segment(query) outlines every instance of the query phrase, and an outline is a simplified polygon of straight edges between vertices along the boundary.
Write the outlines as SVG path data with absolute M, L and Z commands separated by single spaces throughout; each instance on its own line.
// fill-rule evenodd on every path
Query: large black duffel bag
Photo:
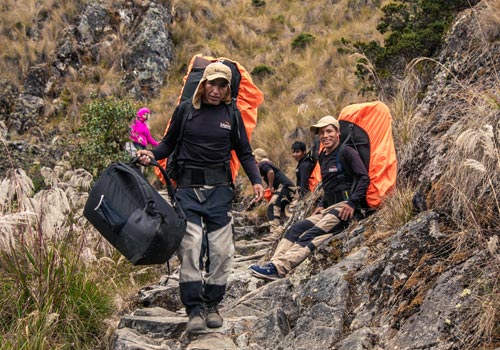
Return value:
M 143 175 L 136 163 L 136 158 L 129 163 L 115 162 L 106 168 L 92 187 L 84 209 L 84 215 L 90 222 L 112 245 L 134 265 L 142 265 L 163 264 L 173 255 L 178 248 L 185 232 L 186 226 L 186 220 L 183 212 L 176 200 L 173 186 L 166 172 L 154 159 L 151 164 L 159 167 L 166 181 L 171 204 L 166 201 L 151 185 Z

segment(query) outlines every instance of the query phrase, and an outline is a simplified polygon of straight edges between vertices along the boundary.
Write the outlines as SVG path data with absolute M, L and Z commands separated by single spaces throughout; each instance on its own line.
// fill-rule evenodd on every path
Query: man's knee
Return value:
M 295 242 L 299 237 L 301 235 L 315 225 L 311 222 L 307 220 L 303 220 L 303 221 L 298 222 L 291 226 L 289 230 L 285 233 L 284 237 L 289 240 L 293 242 Z

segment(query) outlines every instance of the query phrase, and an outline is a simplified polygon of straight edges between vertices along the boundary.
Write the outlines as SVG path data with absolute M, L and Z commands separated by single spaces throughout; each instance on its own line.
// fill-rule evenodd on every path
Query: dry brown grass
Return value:
M 379 233 L 390 232 L 394 233 L 395 232 L 411 220 L 414 216 L 412 200 L 414 195 L 414 188 L 404 184 L 399 184 L 392 194 L 387 197 L 379 210 L 378 209 L 377 218 L 376 231 Z
M 54 53 L 55 45 L 63 32 L 63 28 L 68 24 L 63 20 L 75 14 L 77 5 L 72 1 L 64 1 L 44 0 L 40 1 L 26 0 L 5 0 L 0 8 L 0 45 L 3 49 L 0 53 L 0 76 L 14 83 L 19 83 L 32 65 L 43 62 Z
M 287 136 L 298 127 L 307 127 L 325 114 L 337 114 L 344 105 L 366 99 L 357 95 L 356 81 L 353 72 L 353 59 L 337 53 L 340 36 L 349 36 L 353 40 L 368 40 L 381 38 L 374 30 L 367 30 L 366 22 L 374 23 L 381 14 L 373 9 L 349 9 L 350 16 L 344 16 L 347 1 L 331 4 L 318 1 L 305 2 L 266 2 L 265 9 L 252 7 L 251 2 L 233 1 L 227 3 L 221 12 L 220 4 L 203 1 L 192 3 L 173 1 L 175 12 L 178 19 L 171 27 L 176 45 L 177 65 L 167 79 L 168 83 L 162 90 L 166 108 L 172 110 L 180 89 L 178 83 L 185 70 L 185 65 L 194 54 L 200 53 L 231 58 L 240 61 L 250 72 L 257 65 L 267 65 L 275 70 L 275 74 L 255 81 L 264 93 L 265 100 L 259 111 L 259 123 L 254 133 L 253 145 L 271 150 L 270 157 L 288 169 L 293 169 L 293 159 L 288 156 L 290 145 L 294 141 Z M 294 50 L 291 46 L 292 41 L 299 33 L 308 32 L 315 36 L 315 41 L 304 49 Z M 308 115 L 297 112 L 307 106 Z M 317 101 L 329 101 L 318 108 Z M 358 19 L 355 23 L 350 19 L 355 15 Z M 158 132 L 162 133 L 165 126 L 161 126 Z M 171 113 L 165 112 L 168 118 Z M 209 13 L 205 18 L 204 13 Z

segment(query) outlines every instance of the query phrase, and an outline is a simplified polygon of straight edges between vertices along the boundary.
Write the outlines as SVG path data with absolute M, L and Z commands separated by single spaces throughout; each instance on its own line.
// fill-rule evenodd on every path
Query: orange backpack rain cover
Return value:
M 236 100 L 236 104 L 241 114 L 248 138 L 251 142 L 251 137 L 254 129 L 257 123 L 257 109 L 262 103 L 264 99 L 263 93 L 261 91 L 253 82 L 250 74 L 239 62 L 223 57 L 216 58 L 199 54 L 192 57 L 186 74 L 183 79 L 184 84 L 183 88 L 195 63 L 195 61 L 204 60 L 210 63 L 220 61 L 229 61 L 235 63 L 241 75 L 238 93 Z M 239 169 L 240 163 L 234 150 L 231 150 L 232 156 L 230 163 L 233 178 L 233 182 L 237 175 Z M 164 182 L 159 169 L 155 166 L 155 172 L 159 179 Z M 159 161 L 160 165 L 166 167 L 167 158 Z M 182 95 L 182 89 L 177 103 L 180 103 Z M 164 134 L 167 133 L 170 122 L 170 120 L 165 130 Z
M 378 101 L 348 105 L 341 110 L 338 120 L 344 120 L 355 124 L 364 130 L 368 134 L 370 145 L 369 165 L 368 174 L 370 178 L 370 183 L 368 188 L 366 197 L 368 205 L 373 208 L 379 206 L 384 200 L 386 195 L 395 187 L 397 174 L 397 161 L 392 132 L 392 119 L 389 108 L 382 102 Z
M 322 180 L 321 176 L 321 172 L 319 162 L 316 162 L 315 166 L 312 171 L 309 177 L 308 182 L 309 188 L 311 192 L 314 192 L 317 186 Z

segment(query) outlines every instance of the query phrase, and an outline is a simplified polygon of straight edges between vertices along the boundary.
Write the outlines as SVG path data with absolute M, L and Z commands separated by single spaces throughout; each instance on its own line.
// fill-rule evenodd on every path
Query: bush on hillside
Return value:
M 301 49 L 307 47 L 308 44 L 312 43 L 315 39 L 315 38 L 312 34 L 308 33 L 301 33 L 294 38 L 291 44 L 292 48 L 297 49 Z
M 263 0 L 252 0 L 252 6 L 257 7 L 264 7 L 266 4 L 267 3 Z
M 81 118 L 83 123 L 78 132 L 78 147 L 79 151 L 73 159 L 73 166 L 86 169 L 96 176 L 113 161 L 125 161 L 130 159 L 130 155 L 124 151 L 124 146 L 128 139 L 129 124 L 135 115 L 135 109 L 129 101 L 113 99 L 98 99 L 87 104 L 82 107 Z
M 357 64 L 357 75 L 363 82 L 363 90 L 380 90 L 383 83 L 388 81 L 394 76 L 401 76 L 407 64 L 413 59 L 419 57 L 435 57 L 443 41 L 444 35 L 449 28 L 457 14 L 465 9 L 477 4 L 480 0 L 458 0 L 454 1 L 442 0 L 396 0 L 382 8 L 384 15 L 376 29 L 383 34 L 388 34 L 383 45 L 375 41 L 365 42 L 356 42 L 352 44 L 355 50 L 364 56 Z M 369 66 L 373 67 L 374 71 L 369 70 Z M 376 83 L 375 75 L 379 79 Z M 368 60 L 372 65 L 367 65 Z M 350 44 L 349 40 L 345 42 Z
M 255 66 L 251 73 L 252 76 L 263 77 L 267 77 L 265 76 L 271 75 L 275 73 L 275 71 L 272 67 L 263 64 Z

